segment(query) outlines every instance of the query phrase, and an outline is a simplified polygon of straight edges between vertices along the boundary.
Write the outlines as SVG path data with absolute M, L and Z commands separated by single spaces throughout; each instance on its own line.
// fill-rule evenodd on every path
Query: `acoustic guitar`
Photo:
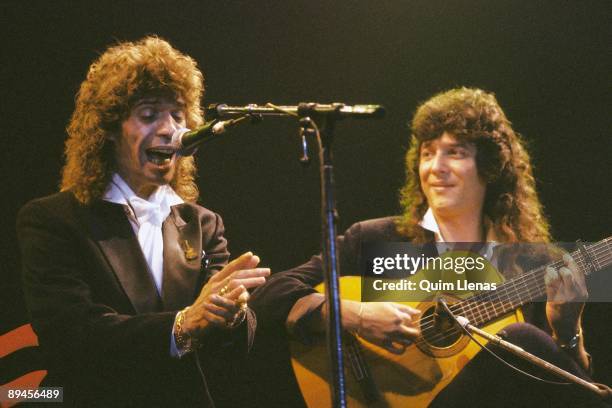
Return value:
M 435 302 L 399 302 L 422 310 L 420 322 L 421 336 L 400 355 L 393 354 L 352 334 L 345 333 L 344 348 L 347 405 L 351 407 L 426 407 L 453 379 L 480 350 L 479 346 L 450 324 L 443 328 L 435 324 L 433 318 Z M 520 307 L 531 301 L 544 299 L 546 291 L 544 280 L 546 265 L 520 275 L 497 286 L 495 291 L 483 292 L 463 300 L 458 300 L 451 305 L 454 314 L 464 316 L 473 324 L 490 333 L 496 333 L 509 324 L 524 321 Z M 308 345 L 295 341 L 291 342 L 292 365 L 305 401 L 309 407 L 331 407 L 331 398 L 327 347 L 323 337 Z M 612 264 L 612 236 L 598 242 L 584 246 L 570 254 L 586 277 Z M 340 279 L 341 298 L 361 301 L 361 277 L 347 276 Z M 562 260 L 549 264 L 556 268 L 563 266 Z M 322 284 L 316 288 L 321 292 L 325 291 Z

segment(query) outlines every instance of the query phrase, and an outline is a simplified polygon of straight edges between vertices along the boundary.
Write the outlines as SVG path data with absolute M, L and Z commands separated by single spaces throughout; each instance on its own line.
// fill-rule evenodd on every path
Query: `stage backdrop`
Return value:
M 21 298 L 19 280 L 20 262 L 14 229 L 16 213 L 27 200 L 56 192 L 62 163 L 64 130 L 74 106 L 74 95 L 90 63 L 111 43 L 156 33 L 196 59 L 206 77 L 206 102 L 295 104 L 304 101 L 384 104 L 388 113 L 382 121 L 345 121 L 338 124 L 334 146 L 340 231 L 358 220 L 398 213 L 397 192 L 404 181 L 403 158 L 408 142 L 407 123 L 417 104 L 435 93 L 458 85 L 474 86 L 495 92 L 515 127 L 529 142 L 541 195 L 558 241 L 597 240 L 612 232 L 610 181 L 610 17 L 609 2 L 505 1 L 280 1 L 178 2 L 138 0 L 121 2 L 5 1 L 0 6 L 1 75 L 2 195 L 2 260 L 0 340 L 5 348 L 0 368 L 0 385 L 41 367 L 32 339 L 15 330 L 28 322 Z M 299 264 L 320 248 L 318 173 L 316 159 L 309 168 L 299 164 L 300 147 L 295 120 L 273 118 L 251 127 L 242 127 L 198 152 L 201 203 L 223 215 L 233 256 L 252 249 L 274 272 Z M 599 380 L 611 383 L 609 305 L 588 305 L 585 318 L 587 342 L 596 358 Z M 14 339 L 31 339 L 15 346 Z

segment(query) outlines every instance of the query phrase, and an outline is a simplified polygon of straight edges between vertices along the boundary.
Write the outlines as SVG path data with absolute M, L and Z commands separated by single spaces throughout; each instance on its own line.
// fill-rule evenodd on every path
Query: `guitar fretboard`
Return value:
M 546 289 L 544 277 L 548 266 L 558 269 L 565 264 L 560 260 L 549 264 L 533 269 L 498 286 L 496 290 L 481 293 L 463 301 L 454 304 L 450 307 L 454 314 L 464 316 L 473 324 L 477 326 L 481 325 L 508 313 L 525 304 L 532 301 L 545 299 Z M 584 275 L 588 276 L 594 272 L 603 269 L 612 264 L 612 236 L 591 245 L 585 245 L 570 254 Z

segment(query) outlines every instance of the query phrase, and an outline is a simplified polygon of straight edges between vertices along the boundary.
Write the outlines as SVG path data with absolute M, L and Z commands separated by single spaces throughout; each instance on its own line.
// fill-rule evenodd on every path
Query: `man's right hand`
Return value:
M 364 339 L 385 349 L 394 354 L 402 354 L 407 346 L 411 344 L 420 335 L 419 322 L 421 311 L 405 305 L 389 302 L 369 302 L 365 303 L 351 302 L 347 305 L 343 302 L 343 318 L 345 328 L 355 332 Z
M 184 330 L 186 334 L 192 337 L 199 337 L 212 327 L 225 327 L 234 320 L 234 316 L 238 313 L 241 304 L 246 303 L 249 297 L 248 289 L 262 285 L 270 274 L 270 268 L 256 268 L 260 261 L 259 257 L 247 252 L 231 262 L 220 271 L 211 277 L 209 281 L 205 284 L 196 300 L 185 313 Z

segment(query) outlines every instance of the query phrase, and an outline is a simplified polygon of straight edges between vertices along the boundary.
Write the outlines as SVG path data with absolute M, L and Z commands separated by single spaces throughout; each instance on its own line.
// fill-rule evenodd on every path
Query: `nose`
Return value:
M 445 157 L 444 152 L 438 150 L 431 159 L 430 164 L 430 170 L 434 173 L 440 174 L 448 172 L 448 164 Z
M 172 138 L 173 135 L 181 126 L 175 119 L 171 113 L 167 112 L 160 116 L 159 125 L 157 131 L 158 135 L 167 138 Z

